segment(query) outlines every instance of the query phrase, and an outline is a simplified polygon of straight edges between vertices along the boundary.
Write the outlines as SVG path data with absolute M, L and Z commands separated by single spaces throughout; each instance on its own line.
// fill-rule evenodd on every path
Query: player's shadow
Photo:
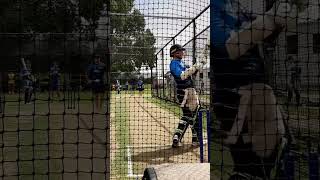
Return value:
M 137 154 L 132 155 L 131 158 L 133 162 L 145 162 L 151 164 L 155 164 L 170 163 L 179 162 L 179 159 L 183 160 L 184 159 L 189 159 L 187 158 L 194 159 L 192 158 L 199 159 L 200 157 L 200 153 L 199 155 L 198 151 L 193 151 L 198 148 L 200 147 L 196 146 L 193 146 L 190 144 L 184 144 L 183 146 L 176 148 L 172 148 L 170 144 L 170 146 L 164 146 L 159 149 L 151 151 L 144 151 Z M 182 157 L 181 155 L 186 153 L 190 154 L 187 156 Z M 178 156 L 179 154 L 180 156 L 176 158 L 171 158 L 174 156 Z M 192 156 L 190 156 L 191 152 Z M 135 150 L 138 151 L 140 150 Z

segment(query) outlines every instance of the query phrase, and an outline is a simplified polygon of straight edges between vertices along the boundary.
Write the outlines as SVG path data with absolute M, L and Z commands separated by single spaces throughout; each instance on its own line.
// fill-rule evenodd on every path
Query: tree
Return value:
M 18 59 L 14 56 L 20 55 L 20 50 L 32 57 L 31 59 L 35 60 L 41 56 L 49 57 L 47 54 L 58 56 L 57 50 L 65 54 L 61 56 L 63 61 L 63 56 L 76 56 L 77 54 L 89 54 L 88 48 L 81 48 L 81 53 L 78 46 L 82 46 L 86 43 L 79 43 L 79 37 L 82 42 L 93 40 L 97 40 L 93 38 L 84 39 L 83 37 L 94 37 L 94 32 L 98 25 L 98 20 L 101 16 L 101 12 L 104 8 L 104 4 L 109 0 L 34 0 L 23 1 L 19 0 L 0 0 L 0 32 L 5 35 L 0 36 L 2 42 L 0 46 L 0 52 L 5 59 Z M 38 33 L 42 34 L 41 41 L 35 39 L 39 37 Z M 37 51 L 32 47 L 37 46 Z M 43 47 L 48 45 L 47 49 Z M 71 33 L 75 35 L 70 35 Z
M 82 0 L 78 1 L 70 0 L 30 0 L 26 1 L 8 0 L 0 0 L 0 32 L 19 33 L 41 32 L 42 33 L 48 32 L 53 33 L 67 33 L 79 31 L 82 27 L 81 21 L 83 17 L 93 28 L 97 28 L 97 21 L 100 17 L 100 13 L 103 9 L 105 3 L 109 0 Z
M 111 12 L 121 14 L 119 15 L 112 16 L 111 21 L 111 28 L 112 36 L 111 40 L 112 46 L 112 71 L 115 72 L 119 71 L 124 72 L 128 72 L 139 71 L 142 65 L 147 65 L 152 68 L 155 63 L 155 49 L 154 45 L 156 41 L 150 29 L 145 29 L 145 21 L 143 15 L 139 10 L 135 9 L 133 4 L 134 0 L 111 0 Z
M 134 42 L 134 47 L 144 47 L 138 49 L 139 56 L 137 57 L 140 61 L 135 62 L 136 67 L 140 67 L 144 64 L 149 66 L 147 67 L 153 68 L 156 60 L 155 53 L 156 49 L 154 46 L 156 40 L 153 35 L 149 28 L 141 35 L 142 36 L 137 37 L 135 44 Z

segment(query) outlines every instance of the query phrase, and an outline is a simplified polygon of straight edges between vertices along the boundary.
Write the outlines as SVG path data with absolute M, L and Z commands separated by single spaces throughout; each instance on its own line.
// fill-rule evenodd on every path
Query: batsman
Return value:
M 23 85 L 24 90 L 24 94 L 25 104 L 30 104 L 31 99 L 34 89 L 33 90 L 34 82 L 34 78 L 32 74 L 31 73 L 31 65 L 29 62 L 27 67 L 27 65 L 24 58 L 21 58 L 22 67 L 21 68 L 20 74 Z
M 211 16 L 211 49 L 213 60 L 211 63 L 215 88 L 213 90 L 213 95 L 214 112 L 218 121 L 220 122 L 220 129 L 222 142 L 229 147 L 234 164 L 233 174 L 229 179 L 273 179 L 280 174 L 280 165 L 278 160 L 282 159 L 284 150 L 288 141 L 286 137 L 286 128 L 272 88 L 267 83 L 265 72 L 264 61 L 269 60 L 264 58 L 263 47 L 265 43 L 273 38 L 277 38 L 280 32 L 285 29 L 288 24 L 287 18 L 296 7 L 287 1 L 279 1 L 259 0 L 266 8 L 264 12 L 256 13 L 248 13 L 243 7 L 242 3 L 246 3 L 242 0 L 214 0 L 212 5 L 213 9 Z
M 199 134 L 197 112 L 199 111 L 200 105 L 198 96 L 194 87 L 194 83 L 192 77 L 196 73 L 201 69 L 206 62 L 202 61 L 193 65 L 193 66 L 188 69 L 182 60 L 184 55 L 185 48 L 178 44 L 174 44 L 170 49 L 170 55 L 172 58 L 170 65 L 170 71 L 175 80 L 176 84 L 177 93 L 177 98 L 181 106 L 183 114 L 180 120 L 177 128 L 174 133 L 172 147 L 175 148 L 181 145 L 181 141 L 189 125 L 192 131 L 192 145 L 196 146 L 199 145 L 198 132 Z

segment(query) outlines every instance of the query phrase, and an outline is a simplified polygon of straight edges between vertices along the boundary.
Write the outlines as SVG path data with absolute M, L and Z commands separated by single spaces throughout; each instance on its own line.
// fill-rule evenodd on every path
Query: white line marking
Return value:
M 127 150 L 128 166 L 128 173 L 127 177 L 131 178 L 135 178 L 138 179 L 139 177 L 143 177 L 143 175 L 141 174 L 136 174 L 138 175 L 133 174 L 133 167 L 132 163 L 131 154 L 130 146 L 127 146 Z
M 126 177 L 132 178 L 136 178 L 143 177 L 143 175 L 141 174 L 137 174 L 139 175 L 129 175 Z
M 126 147 L 133 148 L 147 148 L 162 147 L 171 146 L 171 144 L 165 145 L 157 145 L 153 144 L 155 145 L 149 144 L 151 145 L 134 145 L 128 146 Z
M 127 146 L 127 151 L 128 165 L 128 177 L 132 177 L 133 175 L 133 169 L 132 165 L 131 154 L 130 148 L 131 147 Z
M 146 144 L 142 145 L 128 145 L 127 148 L 148 148 L 163 147 L 169 147 L 167 146 L 171 147 L 173 145 L 171 144 L 163 145 L 151 144 L 147 145 L 149 144 Z M 207 144 L 207 140 L 205 138 L 203 141 L 204 146 L 205 145 Z M 183 144 L 182 142 L 182 145 L 186 145 L 188 144 Z

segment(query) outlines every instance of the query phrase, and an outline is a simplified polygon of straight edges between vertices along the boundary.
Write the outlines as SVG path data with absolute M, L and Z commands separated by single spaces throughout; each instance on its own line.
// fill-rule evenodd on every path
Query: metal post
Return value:
M 193 63 L 191 64 L 195 64 L 197 60 L 196 59 L 196 34 L 197 36 L 196 31 L 196 19 L 194 19 L 192 20 L 193 28 L 193 32 L 192 47 L 192 59 Z M 193 75 L 193 79 L 195 80 L 195 87 L 198 87 L 199 82 L 199 78 L 196 77 L 199 77 L 199 73 L 198 73 Z
M 161 53 L 162 59 L 162 76 L 163 80 L 162 78 L 163 82 L 162 87 L 163 85 L 162 89 L 163 93 L 163 100 L 165 97 L 165 86 L 164 88 L 165 83 L 165 79 L 164 74 L 165 74 L 164 71 L 164 67 L 165 69 L 164 64 L 164 50 L 163 48 Z
M 158 66 L 158 56 L 157 54 L 156 63 L 156 85 L 155 83 L 156 86 L 157 98 L 159 98 L 159 81 Z
M 173 84 L 171 88 L 173 88 L 173 95 L 172 102 L 176 102 L 177 93 L 175 81 L 173 79 Z M 174 45 L 175 43 L 176 45 L 176 41 L 175 38 L 172 39 Z
M 70 107 L 71 101 L 71 90 L 72 84 L 71 86 L 72 82 L 71 83 L 72 79 L 71 74 L 69 71 L 68 76 L 68 83 L 67 88 L 68 86 L 67 91 L 67 100 L 68 98 L 67 104 L 68 104 L 67 108 L 70 109 L 71 109 L 71 105 Z
M 211 158 L 210 154 L 210 150 L 211 146 L 210 148 L 211 142 L 210 144 L 211 138 L 210 123 L 211 119 L 210 115 L 210 111 L 207 111 L 206 115 L 207 117 L 207 139 L 208 153 L 208 162 L 210 162 L 210 158 Z
M 295 173 L 295 168 L 294 161 L 295 163 L 295 158 L 293 153 L 290 153 L 286 154 L 284 158 L 285 160 L 285 175 L 287 178 L 287 180 L 294 180 L 295 176 L 294 177 Z
M 194 18 L 193 20 L 193 44 L 192 48 L 193 54 L 192 52 L 193 64 L 197 63 L 196 62 L 196 22 Z
M 319 178 L 319 154 L 315 152 L 309 154 L 309 180 L 319 180 L 320 176 Z
M 3 105 L 4 107 L 2 96 L 5 97 L 4 94 L 3 88 L 1 87 L 4 87 L 3 84 L 4 86 L 2 73 L 0 73 L 0 113 L 4 112 L 3 111 Z
M 151 74 L 150 78 L 151 82 L 151 96 L 153 97 L 154 96 L 153 89 L 153 82 L 154 84 L 153 75 L 153 70 L 152 66 L 150 66 L 150 70 Z
M 268 45 L 263 51 L 265 52 L 264 55 L 265 60 L 266 64 L 266 69 L 267 77 L 265 78 L 268 78 L 267 81 L 272 87 L 275 85 L 274 82 L 274 76 L 276 76 L 272 73 L 274 73 L 273 69 L 275 57 L 274 59 L 274 47 L 272 47 L 276 45 L 270 44 L 266 44 Z
M 107 120 L 106 127 L 106 157 L 105 163 L 106 167 L 106 175 L 105 179 L 110 179 L 110 151 L 110 113 L 110 107 L 111 87 L 111 79 L 110 81 L 111 73 L 111 54 L 110 50 L 111 42 L 111 35 L 110 37 L 111 31 L 111 26 L 110 15 L 111 7 L 110 1 L 107 1 L 106 3 L 107 13 L 106 12 L 107 18 L 107 37 L 106 56 L 106 85 L 107 89 L 106 98 L 106 122 Z
M 203 163 L 204 161 L 204 151 L 203 144 L 204 146 L 203 141 L 203 135 L 202 130 L 203 132 L 202 117 L 202 111 L 199 111 L 198 115 L 199 125 L 199 133 L 198 131 L 199 138 L 198 136 L 200 147 L 200 163 Z
M 210 41 L 210 68 L 209 73 L 210 71 L 210 76 L 208 76 L 210 84 L 210 100 L 209 111 L 210 115 L 213 115 L 214 112 L 214 106 L 213 93 L 215 89 L 214 88 L 213 74 L 214 74 L 213 70 L 214 64 L 214 60 L 212 52 L 213 52 L 213 48 L 212 41 Z M 213 19 L 213 5 L 215 2 L 215 0 L 210 0 L 210 23 L 212 27 L 213 21 L 212 23 Z M 207 127 L 207 129 L 211 131 L 213 128 L 214 119 L 210 117 L 210 121 L 208 122 L 209 124 Z M 213 28 L 210 28 L 210 36 L 213 37 Z M 214 139 L 208 138 L 208 143 Z M 209 143 L 208 144 L 209 149 L 210 147 Z M 210 162 L 213 163 L 215 162 Z M 213 117 L 215 116 L 211 116 Z

